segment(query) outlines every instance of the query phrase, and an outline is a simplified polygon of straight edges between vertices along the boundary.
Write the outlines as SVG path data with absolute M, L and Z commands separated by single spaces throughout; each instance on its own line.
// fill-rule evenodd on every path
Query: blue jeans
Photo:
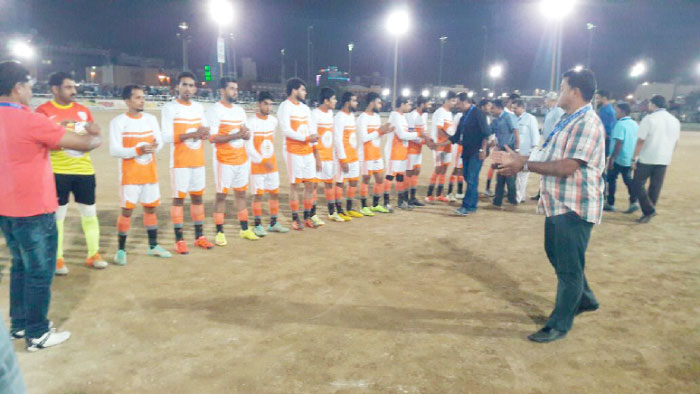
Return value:
M 27 217 L 10 217 L 0 216 L 0 226 L 5 237 L 12 256 L 12 263 L 10 281 L 10 309 L 11 325 L 13 330 L 19 330 L 26 329 L 26 338 L 38 338 L 48 331 L 49 327 L 47 317 L 51 295 L 51 286 L 55 271 L 57 244 L 57 232 L 54 213 Z
M 462 207 L 470 212 L 474 212 L 477 210 L 478 196 L 478 182 L 480 170 L 484 161 L 479 159 L 479 153 L 477 152 L 468 157 L 463 155 L 463 167 L 464 175 L 467 185 L 465 196 L 462 203 Z
M 6 328 L 4 320 L 0 318 L 0 393 L 15 394 L 26 394 L 26 389 L 22 375 L 16 358 L 14 348 L 11 342 L 10 335 Z

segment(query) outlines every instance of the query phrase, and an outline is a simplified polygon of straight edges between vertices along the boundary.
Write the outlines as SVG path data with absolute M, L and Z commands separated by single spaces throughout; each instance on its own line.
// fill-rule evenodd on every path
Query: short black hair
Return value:
M 407 103 L 410 101 L 410 98 L 408 97 L 401 96 L 396 99 L 396 107 L 400 107 L 402 104 Z
M 54 73 L 50 75 L 49 80 L 49 86 L 52 87 L 57 86 L 55 87 L 60 87 L 66 79 L 74 80 L 72 75 L 62 71 L 59 71 Z
M 351 101 L 352 97 L 356 97 L 356 95 L 354 93 L 347 91 L 345 92 L 344 92 L 340 99 L 339 104 L 339 105 L 341 109 L 346 103 Z
M 503 109 L 504 107 L 504 103 L 502 99 L 497 99 L 493 101 L 493 104 L 495 107 Z
M 380 96 L 378 93 L 374 92 L 369 92 L 366 97 L 365 99 L 366 103 L 365 108 L 371 103 L 375 101 L 378 98 L 380 98 Z
M 324 87 L 320 89 L 319 96 L 319 103 L 322 104 L 326 101 L 324 100 L 330 100 L 336 94 L 334 90 L 328 87 Z
M 509 100 L 513 101 L 521 98 L 521 95 L 517 93 L 511 93 L 509 96 Z
M 465 92 L 460 92 L 457 96 L 458 100 L 462 102 L 466 102 L 469 101 L 469 98 L 467 93 Z M 473 99 L 472 102 L 473 104 Z
M 138 85 L 128 85 L 123 88 L 122 93 L 122 100 L 126 100 L 130 99 L 134 90 L 141 90 L 145 91 L 143 87 Z
M 188 71 L 184 71 L 178 75 L 176 80 L 178 85 L 179 85 L 182 79 L 185 78 L 190 78 L 194 80 L 195 82 L 197 81 L 196 77 L 193 73 Z
M 430 101 L 429 98 L 422 95 L 418 96 L 418 97 L 416 101 L 416 105 L 417 107 L 425 103 L 427 103 Z
M 17 83 L 25 83 L 29 82 L 31 78 L 28 69 L 23 66 L 18 62 L 14 61 L 8 61 L 0 63 L 0 95 L 9 96 Z
M 588 69 L 583 69 L 577 72 L 575 69 L 571 69 L 563 74 L 563 78 L 567 78 L 567 84 L 572 88 L 578 88 L 581 92 L 584 101 L 590 102 L 596 90 L 596 79 L 594 73 Z
M 257 100 L 259 103 L 269 99 L 269 100 L 274 101 L 273 95 L 270 92 L 266 91 L 261 91 L 258 96 L 258 98 Z
M 302 86 L 306 86 L 306 83 L 302 80 L 298 78 L 292 78 L 287 81 L 286 88 L 286 92 L 287 96 L 291 95 L 292 91 L 298 89 Z
M 611 98 L 610 93 L 606 90 L 598 90 L 597 93 L 599 96 L 604 97 L 608 99 L 610 99 Z
M 457 94 L 453 91 L 448 91 L 446 95 L 445 100 L 449 100 L 452 99 L 457 98 Z
M 512 104 L 520 108 L 525 108 L 525 103 L 523 99 L 519 98 L 518 99 L 514 99 L 512 102 Z
M 483 106 L 488 104 L 491 103 L 491 100 L 486 98 L 482 99 L 481 99 L 478 105 L 479 107 L 483 107 Z
M 238 83 L 238 82 L 235 78 L 229 77 L 223 77 L 219 79 L 219 89 L 225 89 L 229 83 Z
M 616 105 L 621 111 L 627 115 L 629 115 L 631 112 L 631 108 L 629 104 L 625 102 L 617 102 Z
M 656 107 L 661 108 L 666 108 L 666 99 L 661 95 L 653 95 L 655 96 L 651 97 L 650 102 L 654 104 Z

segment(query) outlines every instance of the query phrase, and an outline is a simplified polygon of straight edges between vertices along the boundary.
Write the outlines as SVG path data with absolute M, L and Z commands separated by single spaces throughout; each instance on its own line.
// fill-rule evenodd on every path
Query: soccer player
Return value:
M 263 160 L 254 149 L 250 133 L 245 124 L 247 116 L 243 108 L 235 103 L 238 97 L 238 82 L 231 78 L 224 77 L 219 80 L 219 92 L 222 100 L 210 107 L 207 113 L 207 120 L 213 132 L 210 139 L 213 145 L 213 167 L 216 190 L 216 196 L 213 215 L 217 234 L 214 243 L 219 246 L 225 246 L 227 242 L 224 231 L 226 199 L 229 190 L 234 190 L 234 203 L 241 229 L 239 233 L 241 238 L 249 240 L 260 239 L 248 225 L 249 218 L 246 193 L 250 176 L 250 163 L 249 156 L 255 163 Z
M 258 99 L 258 112 L 247 119 L 247 126 L 251 134 L 256 154 L 260 156 L 262 160 L 251 164 L 251 192 L 254 196 L 252 205 L 255 223 L 254 232 L 259 237 L 264 237 L 269 232 L 287 233 L 289 229 L 283 226 L 278 222 L 279 208 L 279 174 L 274 149 L 274 135 L 278 125 L 278 121 L 271 113 L 273 102 L 273 96 L 268 92 L 260 92 Z M 264 194 L 268 194 L 269 213 L 271 217 L 267 232 L 262 225 L 262 202 Z
M 106 268 L 109 264 L 99 255 L 99 243 L 100 231 L 95 202 L 95 173 L 89 153 L 68 149 L 51 150 L 50 157 L 55 179 L 59 207 L 56 211 L 56 225 L 58 232 L 58 246 L 57 250 L 56 275 L 67 275 L 69 271 L 64 262 L 63 253 L 63 246 L 64 224 L 69 200 L 71 193 L 78 206 L 81 217 L 81 223 L 87 246 L 87 257 L 86 264 L 90 267 L 100 269 Z M 86 126 L 95 122 L 88 108 L 74 101 L 77 91 L 75 82 L 71 76 L 63 71 L 50 75 L 49 84 L 54 99 L 37 107 L 36 112 L 43 114 L 56 123 L 63 124 L 68 131 L 84 135 Z
M 361 213 L 368 216 L 375 212 L 390 213 L 384 206 L 380 204 L 380 198 L 384 190 L 384 164 L 381 151 L 381 142 L 382 136 L 391 132 L 392 130 L 389 123 L 381 124 L 381 119 L 379 113 L 382 106 L 382 100 L 377 93 L 369 92 L 366 98 L 367 103 L 364 112 L 357 118 L 357 128 L 358 138 L 362 146 L 359 150 L 360 160 L 360 170 L 362 177 L 362 183 L 360 189 L 360 193 L 362 206 Z M 367 204 L 367 200 L 369 192 L 369 183 L 373 176 L 375 181 L 373 189 L 373 200 L 371 208 Z
M 449 91 L 447 94 L 442 106 L 433 113 L 430 137 L 431 141 L 437 145 L 433 153 L 435 164 L 435 168 L 431 178 L 427 194 L 426 200 L 431 203 L 437 201 L 448 203 L 449 199 L 442 195 L 445 181 L 445 175 L 452 158 L 452 145 L 446 142 L 450 135 L 454 134 L 452 109 L 456 104 L 457 96 L 453 91 Z M 436 195 L 433 197 L 434 190 Z
M 320 88 L 319 99 L 320 105 L 311 112 L 312 123 L 311 124 L 311 133 L 319 135 L 319 140 L 314 146 L 314 154 L 317 164 L 317 173 L 316 177 L 319 182 L 323 184 L 324 192 L 328 206 L 328 218 L 337 222 L 344 222 L 352 219 L 344 213 L 341 203 L 336 212 L 336 190 L 334 185 L 335 173 L 334 151 L 333 140 L 333 108 L 335 108 L 337 101 L 334 90 L 328 87 Z
M 421 167 L 422 157 L 423 138 L 425 134 L 428 118 L 427 110 L 429 111 L 431 103 L 429 99 L 421 95 L 416 99 L 416 108 L 407 115 L 409 129 L 417 133 L 420 138 L 416 140 L 412 140 L 408 142 L 408 164 L 406 178 L 410 188 L 409 203 L 415 206 L 424 206 L 424 203 L 420 202 L 416 197 L 416 190 Z
M 152 114 L 144 113 L 145 95 L 143 87 L 133 85 L 129 85 L 123 88 L 122 97 L 129 111 L 119 115 L 110 122 L 110 155 L 120 158 L 119 165 L 121 205 L 121 214 L 117 220 L 118 238 L 118 249 L 114 258 L 114 263 L 120 265 L 127 265 L 127 255 L 125 248 L 127 236 L 131 223 L 131 219 L 134 207 L 140 202 L 144 210 L 143 223 L 147 231 L 149 246 L 148 255 L 167 258 L 171 257 L 171 253 L 160 246 L 157 241 L 158 223 L 157 225 L 156 207 L 160 205 L 160 192 L 159 188 L 155 154 L 162 149 L 163 144 L 157 119 Z
M 337 112 L 334 118 L 334 125 L 333 138 L 336 155 L 336 207 L 340 206 L 342 209 L 342 193 L 345 182 L 348 183 L 346 194 L 346 202 L 347 216 L 354 218 L 359 218 L 365 216 L 353 208 L 353 201 L 356 195 L 357 185 L 359 178 L 359 158 L 357 149 L 358 143 L 354 112 L 357 108 L 357 97 L 350 92 L 345 92 L 341 98 L 340 103 L 341 110 Z M 372 212 L 369 216 L 375 216 Z
M 391 141 L 385 144 L 385 159 L 387 162 L 387 172 L 384 193 L 384 198 L 385 206 L 389 211 L 393 211 L 390 204 L 390 192 L 393 179 L 396 178 L 396 187 L 398 198 L 398 207 L 401 209 L 412 209 L 412 205 L 409 204 L 407 186 L 404 175 L 407 168 L 408 158 L 408 140 L 415 140 L 418 136 L 416 132 L 410 132 L 405 114 L 411 110 L 412 103 L 409 97 L 399 97 L 396 101 L 395 109 L 390 113 L 389 122 L 393 128 Z
M 209 139 L 210 129 L 204 114 L 203 106 L 193 100 L 196 90 L 196 79 L 193 73 L 183 72 L 177 76 L 177 84 L 178 98 L 164 105 L 162 109 L 161 120 L 163 142 L 171 145 L 170 154 L 171 182 L 173 193 L 173 202 L 170 214 L 174 229 L 176 241 L 175 249 L 178 254 L 185 254 L 189 253 L 183 234 L 184 208 L 184 199 L 189 193 L 191 202 L 190 212 L 195 228 L 195 245 L 204 249 L 211 249 L 214 245 L 207 240 L 203 234 L 203 226 L 205 215 L 203 200 L 203 194 L 205 186 L 205 168 L 203 142 Z
M 313 191 L 317 168 L 312 145 L 318 141 L 318 134 L 310 133 L 310 110 L 304 102 L 307 94 L 305 82 L 297 78 L 288 80 L 286 88 L 287 98 L 279 107 L 277 114 L 282 131 L 285 137 L 284 146 L 284 152 L 290 183 L 290 205 L 293 220 L 292 228 L 299 231 L 303 230 L 304 224 L 298 214 L 300 205 L 299 198 L 303 198 L 304 214 L 304 220 L 310 219 L 313 206 Z

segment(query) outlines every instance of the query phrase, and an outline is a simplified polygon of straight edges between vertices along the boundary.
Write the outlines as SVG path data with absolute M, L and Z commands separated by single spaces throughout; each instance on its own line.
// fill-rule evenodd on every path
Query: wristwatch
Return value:
M 522 171 L 529 171 L 527 161 L 525 161 Z

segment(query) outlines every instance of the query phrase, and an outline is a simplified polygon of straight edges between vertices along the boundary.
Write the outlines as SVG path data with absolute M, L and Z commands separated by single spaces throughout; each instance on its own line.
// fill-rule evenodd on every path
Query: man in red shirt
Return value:
M 16 339 L 25 338 L 27 350 L 35 351 L 64 342 L 71 336 L 69 331 L 60 332 L 51 329 L 47 316 L 50 300 L 50 288 L 54 274 L 57 248 L 57 232 L 54 213 L 57 207 L 56 189 L 54 177 L 49 159 L 49 150 L 64 148 L 85 152 L 97 148 L 101 143 L 100 128 L 94 124 L 87 125 L 85 134 L 67 133 L 63 125 L 54 123 L 43 115 L 33 113 L 28 105 L 32 95 L 32 84 L 28 70 L 16 62 L 2 62 L 0 66 L 0 202 L 0 226 L 12 255 L 10 294 L 11 335 Z

